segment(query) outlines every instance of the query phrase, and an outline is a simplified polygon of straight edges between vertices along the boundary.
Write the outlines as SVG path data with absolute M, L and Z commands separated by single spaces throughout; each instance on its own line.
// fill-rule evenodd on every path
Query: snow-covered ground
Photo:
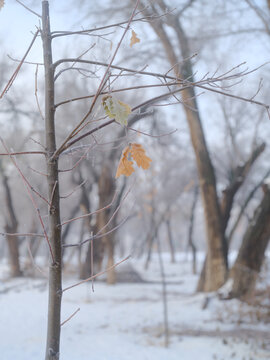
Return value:
M 170 264 L 165 255 L 165 265 L 167 285 L 170 339 L 169 348 L 164 348 L 162 290 L 158 260 L 154 258 L 147 273 L 143 271 L 143 261 L 134 259 L 128 260 L 150 283 L 125 283 L 109 286 L 100 281 L 95 282 L 94 294 L 91 290 L 91 284 L 84 284 L 66 291 L 63 297 L 63 321 L 79 308 L 79 312 L 62 327 L 61 348 L 61 360 L 188 360 L 223 360 L 227 359 L 246 360 L 270 359 L 270 337 L 269 324 L 262 315 L 258 322 L 258 311 L 236 300 L 230 301 L 220 301 L 214 294 L 210 293 L 205 310 L 206 295 L 194 293 L 198 276 L 191 275 L 191 263 L 181 256 L 175 264 Z M 0 307 L 1 311 L 0 332 L 0 360 L 35 360 L 44 358 L 46 332 L 47 288 L 46 279 L 22 278 L 0 281 Z M 75 276 L 65 275 L 64 287 L 77 282 Z

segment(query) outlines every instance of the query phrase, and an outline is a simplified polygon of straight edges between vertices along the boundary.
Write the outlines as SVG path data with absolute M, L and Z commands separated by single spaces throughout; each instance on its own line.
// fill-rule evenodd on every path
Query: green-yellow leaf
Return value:
M 104 109 L 106 113 L 110 118 L 114 118 L 116 122 L 117 122 L 124 126 L 127 126 L 127 122 L 128 116 L 131 112 L 131 107 L 127 104 L 111 96 L 105 96 L 107 97 L 103 97 L 102 102 Z

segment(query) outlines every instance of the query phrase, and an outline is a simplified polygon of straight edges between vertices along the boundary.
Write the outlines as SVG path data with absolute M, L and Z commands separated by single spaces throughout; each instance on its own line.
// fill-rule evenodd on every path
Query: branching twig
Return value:
M 83 118 L 67 137 L 62 144 L 55 152 L 52 157 L 53 159 L 57 158 L 64 149 L 67 143 L 80 128 L 91 113 L 102 90 L 105 84 L 112 64 L 118 52 L 124 38 L 129 28 L 129 26 L 134 16 L 139 3 L 139 0 L 137 0 L 135 6 L 128 22 L 125 30 L 114 52 L 110 62 L 107 67 L 99 86 L 95 96 L 94 97 L 91 105 L 89 110 Z M 81 59 L 75 59 L 75 61 L 81 61 Z
M 37 206 L 36 202 L 31 193 L 31 186 L 28 182 L 20 169 L 17 164 L 12 155 L 10 155 L 10 158 L 14 165 L 18 171 L 21 177 L 26 189 L 30 199 L 35 209 L 44 233 L 45 238 L 47 242 L 52 260 L 54 263 L 54 258 L 50 242 L 48 237 L 47 232 L 45 228 L 45 225 L 41 216 L 39 208 Z M 8 149 L 2 138 L 0 136 L 0 142 L 1 140 L 3 146 L 8 154 L 10 154 Z

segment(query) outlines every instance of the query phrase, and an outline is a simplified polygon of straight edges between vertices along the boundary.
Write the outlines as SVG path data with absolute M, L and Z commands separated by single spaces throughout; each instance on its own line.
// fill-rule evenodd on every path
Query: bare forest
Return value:
M 270 142 L 270 0 L 128 0 L 124 1 L 0 0 L 0 124 L 0 302 L 3 316 L 0 326 L 0 358 L 4 360 L 74 360 L 127 360 L 262 359 L 270 359 L 270 251 Z

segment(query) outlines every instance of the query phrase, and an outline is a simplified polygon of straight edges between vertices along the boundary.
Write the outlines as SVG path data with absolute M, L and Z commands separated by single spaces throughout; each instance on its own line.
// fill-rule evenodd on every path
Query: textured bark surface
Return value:
M 270 236 L 270 190 L 265 187 L 265 193 L 262 201 L 256 210 L 248 228 L 244 236 L 242 244 L 239 251 L 238 256 L 232 269 L 233 287 L 230 296 L 235 297 L 245 297 L 251 295 L 254 289 L 255 283 L 263 262 L 265 254 L 265 251 L 269 242 Z
M 49 240 L 52 252 L 49 270 L 49 292 L 48 311 L 47 334 L 46 355 L 45 360 L 58 360 L 60 355 L 59 351 L 60 345 L 61 313 L 62 285 L 62 255 L 60 209 L 59 184 L 58 175 L 58 159 L 51 159 L 56 149 L 55 129 L 54 116 L 55 111 L 54 104 L 54 72 L 52 66 L 51 36 L 50 29 L 49 6 L 48 1 L 42 1 L 42 32 L 43 52 L 45 76 L 45 119 L 46 147 L 47 157 L 46 156 L 47 167 L 48 198 L 50 202 L 48 217 L 49 229 Z

